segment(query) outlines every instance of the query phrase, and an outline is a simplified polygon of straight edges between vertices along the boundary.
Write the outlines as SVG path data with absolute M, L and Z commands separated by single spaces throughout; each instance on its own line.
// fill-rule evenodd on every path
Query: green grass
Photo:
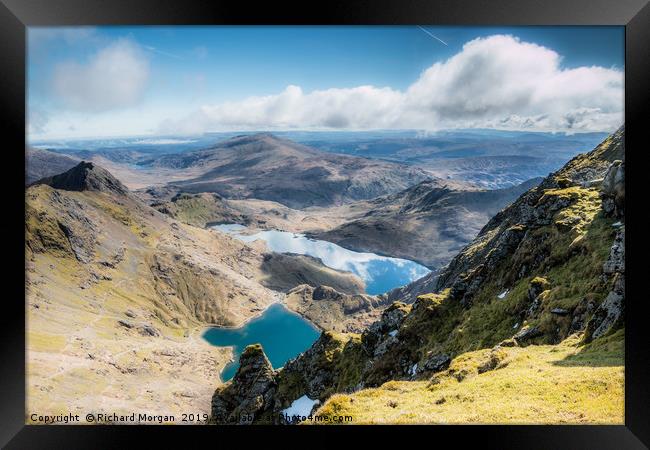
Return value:
M 439 374 L 431 381 L 391 381 L 373 389 L 365 389 L 352 394 L 338 394 L 331 397 L 316 413 L 324 415 L 348 415 L 353 417 L 352 423 L 461 424 L 622 424 L 624 420 L 624 396 L 623 331 L 606 338 L 600 338 L 588 346 L 581 346 L 579 337 L 574 335 L 558 345 L 545 345 L 500 349 L 495 368 L 479 374 L 479 370 L 491 356 L 491 351 L 486 349 L 463 354 L 455 359 L 448 370 Z

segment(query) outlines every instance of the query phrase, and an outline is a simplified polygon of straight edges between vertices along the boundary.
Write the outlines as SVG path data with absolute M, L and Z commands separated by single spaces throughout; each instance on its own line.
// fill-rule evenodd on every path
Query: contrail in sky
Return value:
M 182 60 L 183 58 L 177 55 L 163 51 L 159 50 L 155 47 L 149 46 L 144 45 L 143 47 L 148 50 L 152 52 L 160 54 L 166 56 Z
M 418 25 L 417 26 L 418 28 L 428 35 L 432 37 L 440 42 L 446 46 L 448 46 L 448 44 L 444 41 L 431 33 L 422 27 Z

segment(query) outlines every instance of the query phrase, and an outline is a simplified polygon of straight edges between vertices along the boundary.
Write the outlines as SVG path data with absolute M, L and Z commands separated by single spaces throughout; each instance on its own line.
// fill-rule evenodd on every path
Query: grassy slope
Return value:
M 561 173 L 555 176 L 560 187 L 545 190 L 534 207 L 540 211 L 550 210 L 550 223 L 528 230 L 521 224 L 504 225 L 526 234 L 520 244 L 481 279 L 480 287 L 471 300 L 471 306 L 466 308 L 451 298 L 449 289 L 420 297 L 409 311 L 398 332 L 399 344 L 373 363 L 371 370 L 364 375 L 366 386 L 377 386 L 348 394 L 333 395 L 316 414 L 353 416 L 356 423 L 624 423 L 624 330 L 620 329 L 583 346 L 582 333 L 573 334 L 572 319 L 597 307 L 611 288 L 612 281 L 602 277 L 602 271 L 615 235 L 614 220 L 603 215 L 598 189 L 578 186 L 562 186 Z M 423 373 L 413 380 L 393 375 L 401 360 L 424 362 L 427 355 L 446 353 L 454 358 L 449 369 L 428 379 Z M 564 170 L 608 164 L 603 158 L 609 150 L 609 138 L 591 154 L 576 158 Z M 526 342 L 526 347 L 503 347 L 497 345 L 525 327 L 535 327 L 542 333 Z M 480 251 L 495 234 L 489 232 L 462 251 L 468 255 Z M 533 302 L 528 293 L 531 287 L 541 288 L 537 307 L 531 309 Z M 516 276 L 523 267 L 533 268 L 523 277 Z M 552 313 L 557 308 L 568 310 L 568 314 Z M 504 299 L 498 297 L 506 288 L 508 292 Z
M 259 266 L 260 257 L 242 255 L 243 244 L 231 239 L 216 239 L 213 232 L 179 224 L 173 227 L 168 219 L 126 198 L 117 198 L 98 192 L 57 191 L 46 185 L 29 187 L 26 194 L 27 343 L 28 410 L 51 414 L 80 413 L 100 410 L 123 412 L 143 411 L 162 414 L 209 411 L 211 395 L 220 370 L 230 357 L 230 350 L 211 346 L 198 336 L 207 317 L 220 314 L 220 304 L 207 302 L 219 292 L 237 292 L 230 300 L 227 321 L 234 324 L 250 317 L 267 306 L 273 298 L 253 280 L 262 276 Z M 78 234 L 91 236 L 85 246 L 93 251 L 89 263 L 82 263 L 75 258 L 69 241 L 58 224 L 67 222 Z M 150 326 L 159 332 L 160 336 L 149 336 L 136 330 L 141 324 Z M 95 224 L 94 231 L 69 215 L 75 213 Z M 152 269 L 162 265 L 170 270 L 155 278 Z M 131 323 L 133 328 L 121 327 L 119 320 Z M 120 249 L 125 250 L 119 261 L 114 258 Z
M 536 424 L 601 423 L 622 424 L 624 420 L 624 374 L 623 343 L 624 329 L 613 334 L 585 346 L 579 345 L 579 336 L 573 335 L 560 344 L 505 348 L 492 352 L 486 349 L 466 353 L 455 359 L 448 370 L 437 375 L 430 381 L 390 381 L 378 388 L 366 389 L 350 395 L 341 394 L 333 395 L 316 414 L 352 416 L 354 424 L 369 423 L 418 423 L 441 424 L 447 423 Z M 479 374 L 478 369 L 493 357 L 497 360 L 496 368 Z

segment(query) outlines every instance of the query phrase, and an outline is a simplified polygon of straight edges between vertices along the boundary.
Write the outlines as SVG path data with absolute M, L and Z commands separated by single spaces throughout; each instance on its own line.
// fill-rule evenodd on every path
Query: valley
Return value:
M 244 408 L 262 422 L 304 394 L 324 404 L 323 411 L 346 409 L 349 395 L 394 383 L 418 383 L 464 352 L 478 351 L 525 330 L 542 344 L 554 345 L 588 325 L 590 315 L 577 320 L 574 310 L 587 307 L 552 293 L 549 305 L 574 315 L 568 325 L 552 314 L 523 326 L 519 294 L 526 290 L 507 271 L 486 281 L 480 261 L 488 263 L 505 252 L 522 219 L 499 222 L 523 202 L 540 202 L 537 193 L 556 189 L 561 211 L 578 201 L 577 211 L 553 218 L 567 228 L 603 240 L 612 219 L 593 221 L 598 207 L 593 189 L 571 190 L 578 183 L 589 183 L 616 158 L 584 160 L 580 168 L 587 177 L 565 176 L 566 169 L 544 179 L 516 165 L 480 166 L 495 180 L 508 173 L 499 183 L 483 182 L 462 165 L 453 166 L 467 175 L 464 179 L 451 173 L 447 164 L 431 166 L 324 151 L 266 133 L 232 136 L 209 147 L 159 155 L 154 152 L 56 152 L 34 148 L 27 151 L 26 232 L 29 406 L 55 414 L 82 397 L 75 407 L 80 413 L 92 407 L 127 413 L 137 407 L 160 415 L 191 410 L 229 417 Z M 260 409 L 249 410 L 245 381 L 238 375 L 249 359 L 273 393 Z M 471 308 L 469 297 L 495 295 L 503 290 L 506 306 L 480 306 L 463 313 L 454 301 Z M 413 392 L 413 408 L 427 383 L 398 385 L 403 394 Z M 437 415 L 394 418 L 399 422 L 437 421 Z M 496 314 L 484 337 L 481 333 L 483 314 Z M 602 242 L 594 265 L 603 264 L 609 246 Z M 289 333 L 275 341 L 267 339 L 279 325 Z M 407 336 L 424 336 L 436 329 L 426 345 Z M 518 276 L 527 280 L 533 263 L 527 262 Z M 378 422 L 354 410 L 361 422 Z M 401 327 L 405 318 L 412 317 L 413 329 Z M 231 397 L 229 389 L 235 384 L 242 397 Z M 518 311 L 518 322 L 501 309 Z M 378 390 L 379 402 L 394 401 Z M 455 328 L 463 321 L 468 337 Z M 551 332 L 559 319 L 561 332 Z M 573 339 L 569 353 L 581 343 Z M 450 332 L 450 340 L 435 341 Z M 292 348 L 280 345 L 292 339 Z M 472 156 L 472 167 L 481 160 Z

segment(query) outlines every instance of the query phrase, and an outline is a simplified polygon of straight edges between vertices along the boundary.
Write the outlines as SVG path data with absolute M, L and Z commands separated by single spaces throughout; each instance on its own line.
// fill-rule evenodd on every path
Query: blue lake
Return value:
M 242 225 L 232 224 L 215 225 L 211 228 L 228 233 L 241 240 L 247 242 L 258 240 L 264 240 L 269 250 L 278 253 L 291 253 L 308 255 L 320 259 L 324 265 L 334 269 L 351 272 L 359 276 L 366 283 L 366 294 L 377 295 L 387 292 L 394 288 L 405 285 L 430 273 L 429 269 L 412 261 L 382 256 L 373 253 L 357 252 L 346 249 L 330 242 L 311 239 L 302 234 L 271 230 L 260 231 L 253 234 L 245 234 L 249 230 Z
M 204 339 L 216 346 L 234 346 L 234 356 L 235 362 L 230 363 L 223 369 L 221 377 L 224 382 L 230 380 L 235 374 L 239 365 L 239 357 L 246 346 L 257 343 L 261 344 L 272 365 L 276 369 L 283 366 L 286 362 L 308 349 L 321 333 L 313 324 L 280 304 L 276 303 L 267 308 L 262 315 L 251 320 L 239 328 L 231 328 L 217 327 L 206 330 L 203 335 Z

